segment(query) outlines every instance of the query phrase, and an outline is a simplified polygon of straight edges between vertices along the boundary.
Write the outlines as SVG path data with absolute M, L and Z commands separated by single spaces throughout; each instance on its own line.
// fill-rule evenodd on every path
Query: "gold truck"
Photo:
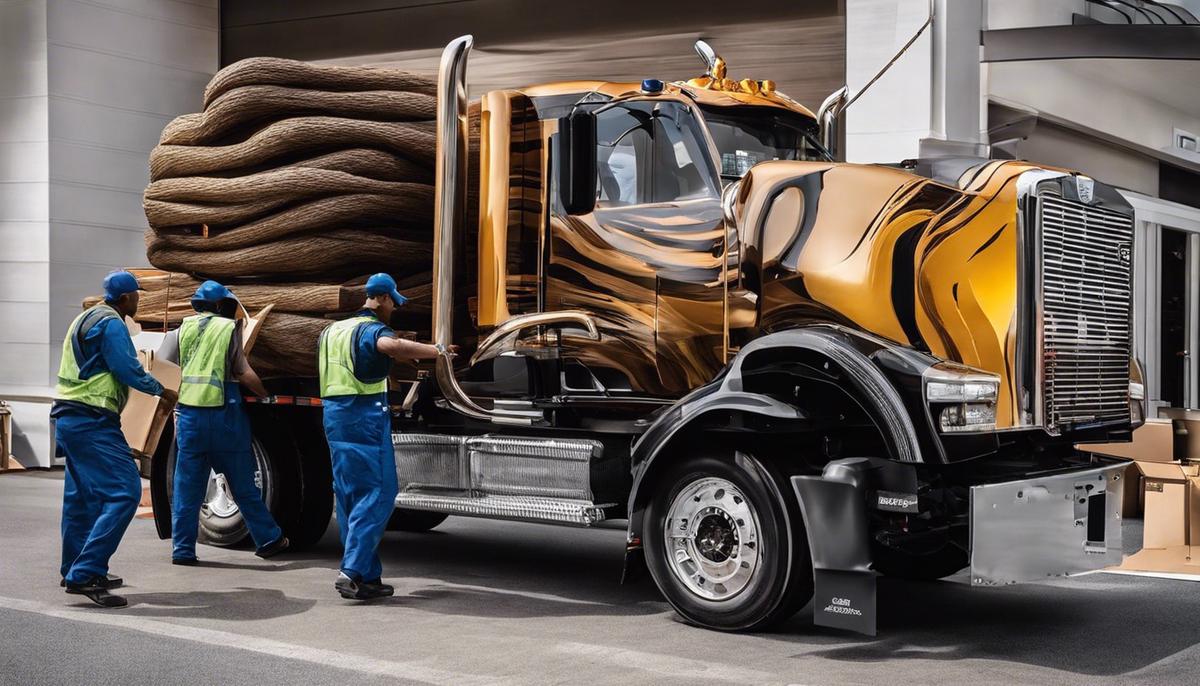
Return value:
M 1018 161 L 952 158 L 864 166 L 836 161 L 834 126 L 844 97 L 832 96 L 816 115 L 763 81 L 729 78 L 724 61 L 703 41 L 696 45 L 707 71 L 686 81 L 556 83 L 487 93 L 469 115 L 465 69 L 472 41 L 467 35 L 447 46 L 440 69 L 432 336 L 464 350 L 393 386 L 394 439 L 400 488 L 394 526 L 409 531 L 433 528 L 449 514 L 589 527 L 607 519 L 628 520 L 627 575 L 646 568 L 670 604 L 690 623 L 721 630 L 754 630 L 786 618 L 812 600 L 816 623 L 874 633 L 876 574 L 933 580 L 969 568 L 972 585 L 998 585 L 1094 570 L 1121 562 L 1121 463 L 1080 454 L 1076 443 L 1125 440 L 1143 420 L 1142 387 L 1131 343 L 1132 209 L 1114 189 L 1079 173 Z M 322 498 L 296 535 L 318 537 L 328 523 L 328 466 L 313 468 L 313 445 L 300 446 L 309 496 L 276 494 L 274 499 Z M 318 411 L 274 409 L 273 427 L 319 442 Z M 468 165 L 469 123 L 478 115 L 478 168 Z M 296 488 L 299 478 L 275 467 L 274 488 Z M 278 393 L 303 394 L 304 380 L 275 380 Z M 276 444 L 275 463 L 293 460 Z

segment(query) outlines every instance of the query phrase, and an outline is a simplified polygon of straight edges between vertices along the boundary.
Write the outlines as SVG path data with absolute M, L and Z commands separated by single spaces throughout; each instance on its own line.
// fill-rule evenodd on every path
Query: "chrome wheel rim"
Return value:
M 669 508 L 664 526 L 664 540 L 668 564 L 673 574 L 689 591 L 707 600 L 722 601 L 732 598 L 745 590 L 760 569 L 759 526 L 757 515 L 743 493 L 730 481 L 714 477 L 704 477 L 689 483 L 676 495 Z
M 202 509 L 202 514 L 222 519 L 233 517 L 239 514 L 240 510 L 234 498 L 225 475 L 211 470 Z M 270 502 L 273 491 L 265 461 L 265 454 L 257 440 L 252 440 L 252 451 L 255 461 L 254 482 L 265 502 Z

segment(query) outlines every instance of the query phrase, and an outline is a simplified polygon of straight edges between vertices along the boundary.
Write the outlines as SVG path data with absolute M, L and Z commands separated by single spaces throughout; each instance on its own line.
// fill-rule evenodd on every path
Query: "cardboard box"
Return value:
M 1143 549 L 1123 562 L 1119 570 L 1157 574 L 1186 575 L 1200 575 L 1200 465 L 1181 463 L 1140 463 L 1144 488 L 1144 520 Z
M 175 405 L 174 401 L 149 395 L 130 389 L 129 396 L 121 415 L 122 430 L 129 445 L 138 457 L 151 455 L 155 452 L 166 424 L 170 419 Z M 155 356 L 154 351 L 138 351 L 138 357 L 143 367 L 166 388 L 178 392 L 181 379 L 181 369 L 176 365 Z
M 122 430 L 136 458 L 143 463 L 143 471 L 148 472 L 147 460 L 156 450 L 167 422 L 171 420 L 175 405 L 174 401 L 147 395 L 131 389 L 128 400 L 121 414 Z M 153 351 L 142 350 L 137 353 L 142 366 L 166 388 L 178 392 L 181 380 L 181 370 L 179 366 L 157 356 Z M 249 356 L 263 322 L 274 306 L 269 304 L 254 317 L 249 317 L 243 308 L 242 314 L 245 318 L 243 337 L 243 349 Z
M 1200 524 L 1195 521 L 1200 514 L 1200 466 L 1180 464 L 1143 463 L 1140 467 L 1142 471 L 1145 495 L 1143 548 L 1165 548 L 1174 546 L 1200 544 Z
M 1174 432 L 1171 419 L 1146 419 L 1145 424 L 1134 431 L 1130 443 L 1077 444 L 1076 448 L 1082 451 L 1130 459 L 1142 462 L 1172 463 L 1176 458 L 1174 451 Z
M 1175 451 L 1177 459 L 1200 461 L 1200 410 L 1169 407 L 1159 408 L 1159 417 L 1173 421 L 1175 436 Z

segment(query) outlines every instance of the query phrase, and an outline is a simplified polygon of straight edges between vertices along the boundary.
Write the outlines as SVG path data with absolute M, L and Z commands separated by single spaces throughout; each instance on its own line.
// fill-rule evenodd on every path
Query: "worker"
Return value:
M 130 388 L 152 395 L 173 395 L 145 371 L 139 361 L 123 318 L 136 316 L 139 300 L 139 285 L 134 275 L 126 271 L 115 271 L 104 277 L 104 300 L 73 319 L 63 344 L 55 400 L 50 413 L 55 422 L 55 440 L 66 464 L 61 529 L 62 539 L 61 584 L 68 594 L 81 594 L 103 608 L 125 607 L 127 599 L 110 591 L 123 585 L 122 578 L 108 575 L 110 558 L 114 554 L 142 499 L 142 482 L 130 448 L 121 430 L 120 415 Z
M 365 306 L 353 317 L 333 324 L 324 330 L 318 343 L 320 388 L 325 432 L 331 453 L 339 530 L 344 552 L 335 588 L 343 598 L 366 600 L 394 595 L 394 587 L 381 582 L 382 566 L 376 551 L 395 505 L 398 488 L 387 395 L 387 380 L 392 360 L 432 359 L 453 350 L 397 338 L 388 324 L 395 309 L 406 302 L 390 275 L 379 273 L 367 279 Z
M 185 318 L 178 331 L 170 333 L 159 350 L 163 358 L 180 363 L 182 379 L 176 425 L 177 454 L 175 465 L 172 509 L 173 565 L 197 565 L 196 546 L 201 505 L 207 491 L 211 473 L 222 474 L 261 558 L 268 558 L 287 550 L 289 542 L 265 505 L 255 481 L 256 462 L 252 454 L 249 421 L 243 406 L 242 385 L 255 396 L 265 397 L 269 394 L 244 355 L 241 322 L 235 319 L 238 302 L 232 291 L 210 279 L 199 286 L 190 302 L 197 314 Z

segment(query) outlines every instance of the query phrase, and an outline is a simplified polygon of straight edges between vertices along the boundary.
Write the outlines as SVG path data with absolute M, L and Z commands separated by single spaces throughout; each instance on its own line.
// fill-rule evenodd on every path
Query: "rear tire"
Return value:
M 680 461 L 665 468 L 645 512 L 643 536 L 647 566 L 665 598 L 686 621 L 706 628 L 729 631 L 762 630 L 791 616 L 811 598 L 813 591 L 812 564 L 803 523 L 793 498 L 784 497 L 780 479 L 753 456 L 739 453 L 719 456 L 708 455 Z
M 448 518 L 448 514 L 401 508 L 397 508 L 393 511 L 387 526 L 387 531 L 394 531 L 414 533 L 423 533 L 433 529 Z

